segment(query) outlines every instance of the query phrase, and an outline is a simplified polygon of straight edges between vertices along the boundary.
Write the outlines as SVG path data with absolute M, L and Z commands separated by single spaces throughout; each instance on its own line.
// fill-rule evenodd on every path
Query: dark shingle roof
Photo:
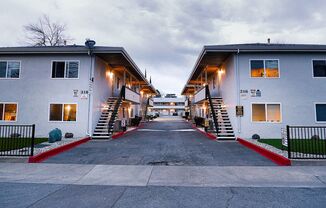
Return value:
M 0 54 L 13 54 L 11 53 L 18 54 L 39 53 L 88 53 L 88 49 L 84 46 L 80 45 L 69 45 L 67 46 L 36 46 L 16 47 L 0 47 Z M 99 53 L 117 51 L 121 51 L 125 50 L 121 47 L 113 47 L 95 46 L 93 50 L 95 54 L 96 53 Z
M 217 51 L 230 51 L 230 52 L 239 50 L 244 51 L 296 51 L 326 51 L 326 45 L 308 44 L 278 44 L 270 43 L 272 44 L 264 43 L 249 43 L 247 44 L 238 44 L 218 45 L 210 45 L 204 46 L 204 50 L 208 51 L 212 50 Z

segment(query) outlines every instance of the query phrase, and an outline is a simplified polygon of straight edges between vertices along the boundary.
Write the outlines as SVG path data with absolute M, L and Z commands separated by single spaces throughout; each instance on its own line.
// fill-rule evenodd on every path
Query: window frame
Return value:
M 282 103 L 280 102 L 252 102 L 250 103 L 251 111 L 251 123 L 257 123 L 274 124 L 281 124 L 283 122 L 283 118 Z M 268 121 L 267 105 L 269 104 L 276 104 L 280 105 L 280 121 L 278 122 L 272 122 Z M 253 104 L 264 104 L 265 106 L 265 115 L 266 121 L 253 121 Z
M 12 123 L 17 122 L 18 118 L 18 108 L 19 110 L 18 102 L 0 102 L 0 104 L 3 104 L 4 105 L 3 110 L 3 115 L 4 117 L 5 109 L 5 105 L 8 104 L 16 104 L 16 119 L 13 121 L 9 120 L 11 121 L 5 120 L 1 120 L 3 118 L 0 118 L 0 124 L 2 122 L 8 123 Z
M 326 123 L 326 121 L 317 121 L 317 112 L 316 105 L 319 104 L 325 104 L 326 106 L 326 102 L 314 102 L 314 109 L 315 119 L 315 123 L 319 123 L 324 124 Z
M 73 103 L 67 102 L 69 103 L 61 102 L 49 102 L 48 107 L 48 122 L 53 123 L 76 123 L 78 120 L 78 103 Z M 76 120 L 74 121 L 65 121 L 63 120 L 64 116 L 64 105 L 72 105 L 75 104 L 76 106 Z M 62 120 L 60 121 L 54 121 L 50 120 L 51 106 L 51 104 L 58 104 L 62 105 L 62 109 L 63 109 L 61 114 L 62 118 Z
M 265 58 L 263 59 L 249 59 L 249 77 L 253 79 L 280 79 L 281 75 L 280 60 L 281 59 L 273 58 Z M 264 69 L 264 76 L 260 77 L 255 77 L 251 76 L 251 61 L 263 61 Z M 267 77 L 266 74 L 266 70 L 265 61 L 275 61 L 277 60 L 278 62 L 278 77 Z
M 75 79 L 75 80 L 79 79 L 80 75 L 80 60 L 51 60 L 51 67 L 50 74 L 50 78 L 56 80 L 68 80 Z M 65 62 L 64 75 L 63 79 L 62 77 L 57 78 L 53 77 L 52 78 L 53 65 L 54 62 Z M 67 67 L 67 66 L 69 62 L 78 62 L 78 74 L 77 78 L 72 78 L 66 77 Z
M 326 63 L 326 57 L 325 59 L 321 59 L 320 58 L 316 59 L 312 59 L 311 62 L 312 76 L 312 78 L 317 79 L 325 79 L 326 77 L 326 76 L 324 77 L 318 77 L 314 76 L 314 67 L 313 62 L 316 61 L 325 61 Z
M 18 79 L 20 79 L 21 75 L 21 68 L 22 68 L 21 64 L 21 60 L 0 60 L 0 62 L 7 62 L 6 71 L 6 77 L 0 77 L 0 81 L 1 79 L 3 80 Z M 8 70 L 8 66 L 9 66 L 8 62 L 19 62 L 19 77 L 17 78 L 7 77 Z

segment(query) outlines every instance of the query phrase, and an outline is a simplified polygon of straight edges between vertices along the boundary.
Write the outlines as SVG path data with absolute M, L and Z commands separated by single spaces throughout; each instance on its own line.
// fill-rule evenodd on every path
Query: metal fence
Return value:
M 287 133 L 288 157 L 292 159 L 326 159 L 326 127 L 318 126 L 287 126 Z
M 0 125 L 0 156 L 31 156 L 33 155 L 35 138 L 35 125 Z

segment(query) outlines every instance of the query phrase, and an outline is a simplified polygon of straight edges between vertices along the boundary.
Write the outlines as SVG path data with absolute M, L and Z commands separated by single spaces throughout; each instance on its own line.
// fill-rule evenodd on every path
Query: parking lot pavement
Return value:
M 189 166 L 271 166 L 275 164 L 269 160 L 253 151 L 246 148 L 236 142 L 221 142 L 210 140 L 206 137 L 193 129 L 190 124 L 179 118 L 169 118 L 159 118 L 154 121 L 145 124 L 143 128 L 125 135 L 117 139 L 109 141 L 97 141 L 93 140 L 69 151 L 60 154 L 45 161 L 47 163 L 89 164 L 129 165 L 166 165 Z

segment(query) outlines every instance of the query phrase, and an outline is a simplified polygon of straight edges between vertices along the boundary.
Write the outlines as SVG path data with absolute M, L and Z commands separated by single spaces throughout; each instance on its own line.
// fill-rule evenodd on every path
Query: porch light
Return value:
M 218 75 L 220 75 L 220 76 L 224 74 L 226 72 L 222 69 L 219 69 L 218 71 Z
M 140 91 L 141 96 L 143 96 L 144 92 L 142 91 Z
M 108 76 L 111 80 L 112 79 L 114 74 L 113 73 L 112 71 L 108 71 L 107 74 L 107 78 Z

